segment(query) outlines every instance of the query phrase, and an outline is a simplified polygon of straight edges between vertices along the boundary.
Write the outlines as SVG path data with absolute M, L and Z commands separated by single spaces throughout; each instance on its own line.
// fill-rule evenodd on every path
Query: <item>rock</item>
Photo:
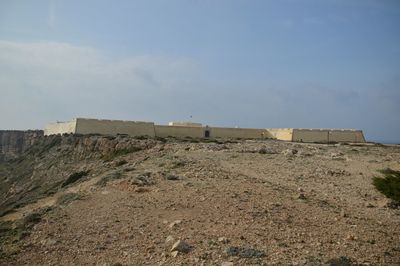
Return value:
M 179 177 L 179 176 L 171 174 L 168 174 L 165 178 L 168 180 L 174 181 L 182 179 Z
M 265 146 L 261 147 L 258 151 L 258 153 L 263 154 L 276 154 L 278 153 L 274 150 L 272 150 L 272 149 Z
M 173 228 L 182 223 L 182 220 L 176 220 L 172 222 L 168 225 L 169 228 Z
M 304 193 L 300 193 L 298 197 L 298 199 L 305 200 L 306 198 L 305 194 Z
M 225 237 L 219 237 L 218 240 L 218 242 L 224 243 L 225 244 L 231 242 Z
M 352 234 L 348 234 L 350 235 L 347 235 L 346 239 L 349 240 L 357 240 L 358 238 Z
M 148 192 L 151 190 L 149 188 L 141 187 L 136 187 L 134 190 L 134 192 L 141 193 Z
M 223 262 L 222 261 L 221 266 L 232 266 L 235 264 L 232 262 Z
M 236 256 L 242 258 L 260 258 L 265 256 L 265 253 L 262 251 L 255 249 L 251 248 L 235 247 L 229 247 L 226 251 L 227 255 L 232 256 Z
M 170 235 L 166 238 L 165 243 L 169 243 L 174 241 L 174 237 Z
M 190 251 L 191 247 L 189 244 L 182 240 L 177 240 L 179 241 L 175 242 L 171 249 L 171 252 L 178 251 L 176 252 L 187 253 Z
M 347 217 L 347 215 L 343 209 L 340 211 L 340 216 L 343 217 Z
M 33 145 L 43 134 L 43 130 L 30 130 L 26 131 L 14 130 L 0 130 L 0 162 L 2 159 L 15 158 L 20 155 Z M 60 139 L 60 136 L 51 136 L 49 141 L 56 139 Z
M 147 186 L 154 185 L 155 183 L 155 182 L 151 177 L 151 173 L 147 173 L 149 172 L 146 173 L 132 177 L 130 181 L 131 183 L 131 184 L 139 186 Z
M 294 149 L 287 149 L 285 150 L 281 153 L 287 156 L 292 156 L 298 153 L 298 150 Z

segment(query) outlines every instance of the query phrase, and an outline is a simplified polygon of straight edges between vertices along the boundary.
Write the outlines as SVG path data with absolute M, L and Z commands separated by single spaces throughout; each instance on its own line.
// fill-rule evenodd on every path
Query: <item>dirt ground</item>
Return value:
M 291 143 L 270 140 L 260 141 L 248 141 L 209 143 L 199 142 L 159 141 L 147 149 L 119 155 L 105 161 L 97 158 L 90 162 L 91 174 L 82 181 L 74 183 L 63 190 L 0 217 L 3 222 L 21 219 L 30 212 L 48 206 L 54 207 L 43 215 L 32 227 L 29 234 L 12 243 L 3 242 L 0 265 L 234 265 L 400 265 L 400 210 L 388 207 L 389 200 L 372 186 L 372 177 L 380 174 L 376 170 L 387 168 L 400 170 L 400 146 L 364 145 L 338 145 Z M 61 203 L 57 199 L 67 195 L 76 195 L 76 197 Z M 178 240 L 182 240 L 176 249 L 171 248 Z

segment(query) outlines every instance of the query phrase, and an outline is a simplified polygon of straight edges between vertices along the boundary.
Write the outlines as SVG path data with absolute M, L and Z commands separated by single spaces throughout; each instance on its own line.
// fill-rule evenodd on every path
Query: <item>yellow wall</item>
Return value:
M 70 133 L 87 134 L 103 134 L 107 135 L 126 134 L 132 136 L 139 136 L 146 135 L 152 137 L 158 136 L 161 137 L 181 137 L 204 138 L 206 130 L 209 130 L 211 138 L 237 138 L 248 139 L 273 138 L 286 141 L 307 142 L 319 142 L 323 143 L 332 142 L 366 142 L 361 130 L 343 129 L 304 129 L 282 128 L 259 129 L 245 128 L 234 128 L 187 126 L 178 126 L 156 125 L 151 122 L 142 122 L 115 120 L 103 120 L 95 119 L 77 118 L 69 122 L 60 122 L 47 124 L 44 131 L 45 135 Z
M 328 142 L 328 130 L 314 129 L 293 129 L 293 136 L 292 140 L 294 141 L 301 142 Z
M 292 141 L 293 133 L 293 128 L 270 128 L 266 129 L 270 134 L 272 137 L 273 138 L 280 140 L 288 141 Z
M 76 127 L 76 120 L 71 120 L 73 121 L 65 122 L 50 123 L 46 125 L 44 131 L 44 135 L 60 134 L 64 134 L 75 133 Z
M 103 134 L 107 135 L 126 134 L 132 136 L 148 136 L 153 137 L 155 136 L 154 123 L 150 122 L 137 122 L 133 121 L 111 120 L 88 119 L 84 118 L 77 118 L 76 133 L 81 134 Z
M 272 136 L 267 130 L 263 129 L 240 128 L 232 128 L 212 127 L 207 128 L 210 132 L 210 137 L 213 138 L 228 138 L 257 139 L 268 138 L 272 138 Z
M 362 131 L 356 130 L 330 130 L 329 133 L 329 141 L 332 142 L 365 142 L 365 140 L 363 136 Z
M 200 138 L 204 137 L 204 129 L 201 127 L 196 127 L 176 126 L 155 125 L 155 132 L 156 136 L 161 137 L 171 137 L 169 136 L 176 137 L 185 137 Z
M 302 142 L 320 142 L 324 143 L 333 142 L 365 142 L 365 140 L 362 131 L 358 130 L 346 129 L 305 129 L 293 129 L 293 141 Z

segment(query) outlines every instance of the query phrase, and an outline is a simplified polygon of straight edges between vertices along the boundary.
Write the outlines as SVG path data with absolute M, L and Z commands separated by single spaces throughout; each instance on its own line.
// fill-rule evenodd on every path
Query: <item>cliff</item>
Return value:
M 17 157 L 29 148 L 39 137 L 43 136 L 43 130 L 30 130 L 26 131 L 10 130 L 0 130 L 0 161 L 7 159 L 13 158 Z

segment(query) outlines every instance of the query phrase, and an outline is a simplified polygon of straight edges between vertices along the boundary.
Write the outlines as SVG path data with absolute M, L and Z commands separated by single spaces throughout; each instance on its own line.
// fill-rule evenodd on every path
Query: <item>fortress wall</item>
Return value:
M 67 134 L 76 132 L 76 121 L 74 118 L 74 120 L 67 122 L 62 122 L 50 123 L 46 125 L 44 131 L 44 135 L 48 135 L 63 134 L 67 133 Z
M 76 133 L 81 134 L 100 134 L 109 135 L 126 134 L 132 136 L 148 136 L 153 137 L 155 136 L 154 123 L 150 122 L 122 121 L 124 120 L 104 120 L 96 119 L 76 118 Z
M 171 137 L 169 136 L 176 137 L 186 137 L 199 138 L 203 138 L 204 136 L 204 128 L 200 127 L 175 126 L 155 125 L 155 135 L 158 137 Z
M 332 142 L 365 142 L 365 140 L 362 131 L 358 130 L 330 130 L 329 133 L 329 141 Z
M 272 137 L 273 138 L 280 140 L 288 141 L 292 141 L 293 135 L 293 128 L 270 128 L 266 129 L 270 134 Z
M 267 130 L 263 129 L 241 128 L 229 128 L 215 127 L 211 127 L 204 130 L 210 130 L 210 137 L 213 138 L 228 138 L 255 139 L 272 138 L 272 136 Z
M 293 141 L 302 142 L 319 142 L 323 143 L 334 142 L 365 142 L 365 139 L 363 135 L 362 131 L 358 130 L 346 129 L 293 129 Z
M 328 132 L 330 131 L 323 129 L 293 129 L 293 136 L 292 140 L 298 142 L 316 142 L 327 143 L 328 141 Z

